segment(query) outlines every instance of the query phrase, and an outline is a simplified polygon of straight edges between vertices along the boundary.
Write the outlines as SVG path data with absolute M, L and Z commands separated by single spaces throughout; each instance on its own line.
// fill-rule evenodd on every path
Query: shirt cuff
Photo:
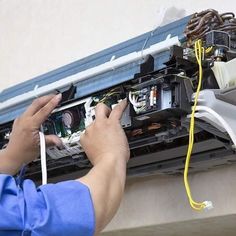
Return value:
M 23 184 L 23 188 L 26 210 L 26 217 L 33 236 L 44 235 L 56 236 L 60 235 L 81 236 L 93 236 L 95 231 L 95 217 L 94 208 L 90 192 L 88 187 L 80 182 L 75 180 L 62 182 L 55 184 L 49 184 L 41 186 L 33 192 L 34 184 L 31 180 L 25 180 Z

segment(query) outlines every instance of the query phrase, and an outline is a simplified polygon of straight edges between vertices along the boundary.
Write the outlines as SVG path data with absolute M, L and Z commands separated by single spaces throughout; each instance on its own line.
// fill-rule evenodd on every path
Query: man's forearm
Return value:
M 126 163 L 124 158 L 118 157 L 113 157 L 111 156 L 103 159 L 105 160 L 100 162 L 95 166 L 93 167 L 89 173 L 85 176 L 78 180 L 83 183 L 89 187 L 92 197 L 95 210 L 96 218 L 100 220 L 97 223 L 97 233 L 99 233 L 112 218 L 115 214 L 120 204 L 124 190 L 126 175 Z
M 10 153 L 7 149 L 2 149 L 4 150 L 0 150 L 0 173 L 2 174 L 15 175 L 21 167 L 23 164 L 16 159 L 12 157 Z

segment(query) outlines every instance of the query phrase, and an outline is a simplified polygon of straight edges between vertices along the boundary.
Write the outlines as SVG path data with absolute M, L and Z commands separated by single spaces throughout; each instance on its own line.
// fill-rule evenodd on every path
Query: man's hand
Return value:
M 23 114 L 21 117 L 17 118 L 14 122 L 12 131 L 9 142 L 6 149 L 2 151 L 1 155 L 1 159 L 0 172 L 8 174 L 15 174 L 22 165 L 23 164 L 27 164 L 37 158 L 39 155 L 40 146 L 39 131 L 41 125 L 47 118 L 56 106 L 57 106 L 61 99 L 61 94 L 56 95 L 50 95 L 39 98 L 34 101 Z M 54 145 L 61 146 L 61 140 L 57 136 L 53 135 L 45 136 L 46 140 L 46 145 Z
M 116 212 L 120 204 L 124 191 L 126 175 L 126 164 L 129 159 L 130 155 L 127 139 L 121 126 L 120 121 L 122 114 L 125 109 L 127 104 L 126 99 L 117 105 L 112 111 L 109 108 L 103 104 L 99 104 L 96 108 L 96 120 L 86 129 L 85 134 L 81 136 L 81 144 L 91 162 L 94 166 L 88 174 L 78 180 L 88 186 L 90 190 L 95 210 L 96 222 L 96 230 L 95 235 L 97 235 L 110 221 Z
M 126 100 L 124 100 L 111 111 L 105 104 L 101 103 L 96 106 L 96 118 L 94 122 L 87 128 L 85 132 L 81 137 L 80 141 L 83 148 L 92 164 L 95 165 L 99 162 L 105 159 L 114 157 L 121 161 L 127 162 L 129 158 L 129 149 L 127 140 L 124 131 L 121 126 L 120 121 L 123 112 L 127 104 Z

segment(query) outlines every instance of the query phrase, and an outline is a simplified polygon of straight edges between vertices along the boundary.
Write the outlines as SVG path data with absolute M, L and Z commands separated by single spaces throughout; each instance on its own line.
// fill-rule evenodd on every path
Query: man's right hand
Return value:
M 83 148 L 92 164 L 95 165 L 100 161 L 104 160 L 106 158 L 112 158 L 112 157 L 121 159 L 127 162 L 129 158 L 129 149 L 127 139 L 123 130 L 120 123 L 120 120 L 125 109 L 127 105 L 127 101 L 123 100 L 111 111 L 105 104 L 101 103 L 97 105 L 96 110 L 96 118 L 94 122 L 87 128 L 85 132 L 81 137 L 80 141 Z

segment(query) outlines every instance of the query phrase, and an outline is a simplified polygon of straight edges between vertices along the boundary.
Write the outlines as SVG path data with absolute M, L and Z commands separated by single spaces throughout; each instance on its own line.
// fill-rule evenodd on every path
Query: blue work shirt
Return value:
M 30 180 L 26 180 L 23 182 L 21 187 L 17 185 L 15 179 L 8 175 L 0 174 L 0 236 L 62 236 L 93 236 L 95 229 L 95 217 L 93 204 L 88 187 L 77 181 L 67 181 L 54 184 L 48 184 L 36 188 L 35 184 Z

